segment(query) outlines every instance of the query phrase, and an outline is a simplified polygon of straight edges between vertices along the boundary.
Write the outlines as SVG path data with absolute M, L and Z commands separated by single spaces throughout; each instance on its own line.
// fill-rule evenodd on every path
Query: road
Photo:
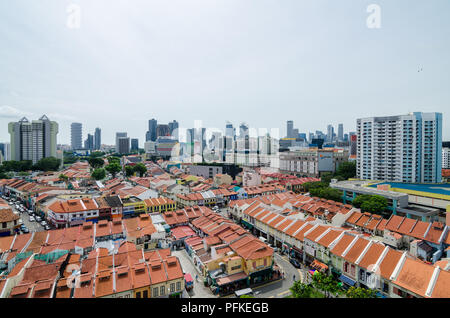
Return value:
M 214 295 L 209 288 L 204 286 L 203 281 L 203 277 L 198 269 L 194 266 L 189 257 L 184 249 L 177 251 L 172 251 L 172 255 L 176 256 L 180 261 L 182 269 L 184 273 L 190 273 L 194 280 L 194 288 L 190 291 L 188 293 L 191 298 L 214 298 L 218 297 Z M 198 275 L 198 281 L 195 280 L 196 275 Z
M 44 229 L 42 225 L 35 221 L 34 222 L 30 222 L 29 220 L 29 216 L 27 212 L 21 212 L 18 210 L 16 208 L 15 204 L 9 206 L 14 210 L 12 211 L 19 213 L 20 217 L 22 220 L 24 225 L 28 228 L 30 232 L 36 232 L 43 231 Z
M 285 276 L 284 280 L 269 283 L 265 285 L 253 288 L 256 294 L 255 298 L 283 298 L 289 296 L 291 293 L 289 289 L 294 284 L 294 275 L 296 280 L 303 280 L 306 275 L 301 270 L 294 267 L 289 261 L 287 256 L 274 253 L 274 258 L 276 263 L 281 269 L 284 272 Z

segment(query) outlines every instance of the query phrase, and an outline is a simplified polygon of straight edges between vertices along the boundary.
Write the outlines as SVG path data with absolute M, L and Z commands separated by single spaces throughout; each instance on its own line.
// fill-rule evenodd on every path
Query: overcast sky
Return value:
M 25 116 L 30 120 L 46 115 L 59 123 L 58 143 L 70 144 L 70 123 L 75 121 L 83 123 L 83 139 L 97 127 L 102 128 L 102 143 L 114 144 L 116 131 L 127 131 L 130 137 L 139 138 L 142 148 L 149 119 L 154 117 L 163 124 L 176 118 L 182 127 L 194 127 L 194 120 L 203 120 L 204 126 L 224 129 L 227 119 L 237 126 L 243 121 L 256 128 L 280 128 L 283 137 L 286 131 L 286 121 L 291 119 L 300 132 L 325 131 L 327 124 L 343 123 L 345 132 L 354 131 L 357 117 L 405 114 L 412 111 L 443 112 L 443 140 L 450 140 L 450 0 L 391 0 L 387 1 L 343 0 L 106 0 L 15 0 L 0 2 L 0 141 L 9 141 L 7 123 Z M 381 9 L 381 28 L 367 28 L 368 4 L 377 3 Z M 68 18 L 75 16 L 66 10 L 71 3 L 79 5 L 81 12 L 80 29 L 67 27 Z

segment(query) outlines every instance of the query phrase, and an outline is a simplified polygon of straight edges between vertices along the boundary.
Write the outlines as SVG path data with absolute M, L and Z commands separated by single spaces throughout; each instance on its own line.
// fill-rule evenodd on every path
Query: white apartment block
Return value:
M 445 169 L 450 169 L 450 148 L 443 148 L 442 151 L 442 168 Z
M 423 113 L 417 112 L 406 115 L 357 119 L 357 176 L 361 179 L 417 183 L 430 183 L 441 182 L 442 150 L 442 113 Z

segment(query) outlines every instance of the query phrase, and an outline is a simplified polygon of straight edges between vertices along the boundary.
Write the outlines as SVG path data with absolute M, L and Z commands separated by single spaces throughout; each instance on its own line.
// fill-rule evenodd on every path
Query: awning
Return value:
M 244 271 L 239 273 L 235 274 L 225 277 L 218 278 L 216 281 L 218 286 L 224 285 L 227 284 L 248 278 Z
M 355 281 L 348 277 L 342 274 L 339 278 L 341 281 L 348 285 L 353 286 L 356 284 L 356 281 Z
M 315 259 L 311 264 L 310 266 L 313 268 L 317 269 L 318 270 L 322 270 L 326 271 L 328 268 L 329 267 L 325 264 Z

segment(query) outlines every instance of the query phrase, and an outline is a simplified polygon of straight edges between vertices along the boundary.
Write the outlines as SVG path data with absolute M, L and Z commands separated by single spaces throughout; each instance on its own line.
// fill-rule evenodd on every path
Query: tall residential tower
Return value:
M 39 120 L 34 120 L 30 122 L 25 117 L 20 120 L 21 121 L 9 123 L 8 129 L 11 136 L 11 141 L 10 145 L 11 153 L 11 160 L 19 161 L 24 160 L 31 160 L 33 164 L 39 161 L 40 159 L 52 156 L 56 158 L 56 150 L 58 127 L 57 123 L 49 120 L 47 116 L 43 115 Z
M 442 150 L 442 113 L 426 113 L 416 112 L 405 115 L 357 119 L 357 177 L 361 179 L 380 180 L 415 183 L 432 183 L 441 182 Z

